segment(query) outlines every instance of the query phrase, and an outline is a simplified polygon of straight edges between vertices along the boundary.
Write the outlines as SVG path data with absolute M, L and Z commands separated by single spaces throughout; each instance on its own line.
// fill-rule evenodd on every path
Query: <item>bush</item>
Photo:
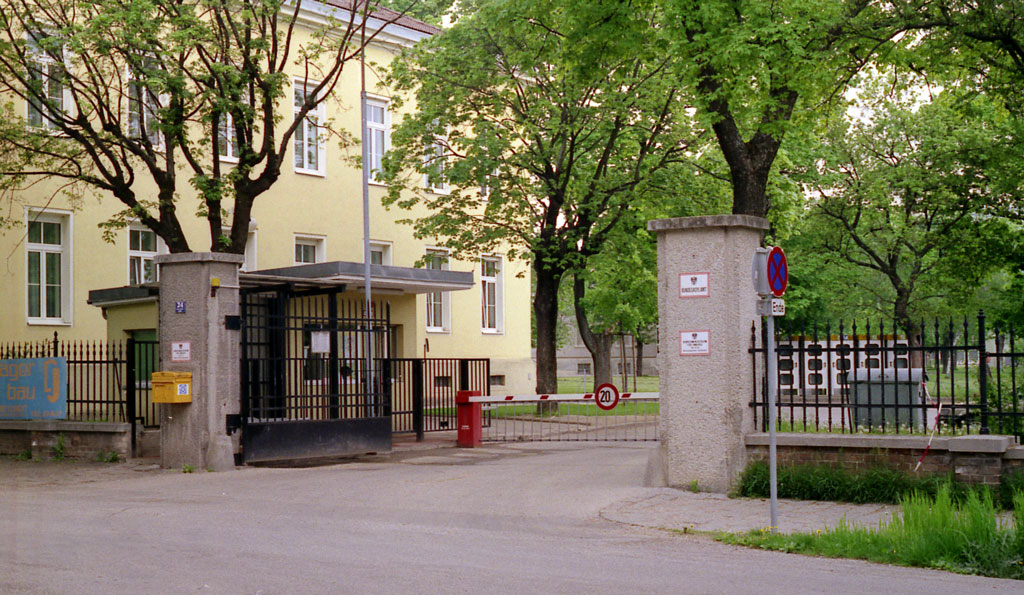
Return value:
M 820 465 L 801 465 L 777 468 L 779 498 L 848 502 L 855 503 L 896 503 L 914 493 L 933 497 L 946 485 L 952 499 L 956 503 L 964 503 L 972 492 L 983 492 L 1006 509 L 1012 508 L 1014 491 L 1024 491 L 1024 472 L 1006 476 L 996 499 L 988 486 L 974 486 L 954 481 L 951 474 L 943 475 L 914 476 L 884 467 L 874 467 L 862 472 L 852 472 L 844 468 Z M 742 497 L 766 498 L 770 496 L 769 467 L 765 462 L 753 462 L 742 473 L 735 494 Z

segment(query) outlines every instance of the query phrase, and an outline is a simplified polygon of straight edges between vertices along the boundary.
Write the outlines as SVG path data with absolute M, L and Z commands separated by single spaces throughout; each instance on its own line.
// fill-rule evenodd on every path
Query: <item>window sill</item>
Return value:
M 374 179 L 370 179 L 367 183 L 371 186 L 386 188 L 389 186 L 387 183 L 373 180 Z
M 504 330 L 490 329 L 481 329 L 481 334 L 488 335 L 499 336 L 504 334 Z
M 429 334 L 451 334 L 451 330 L 439 327 L 427 327 L 425 331 Z
M 235 156 L 218 155 L 218 161 L 222 163 L 231 164 L 236 164 L 239 162 L 239 158 Z
M 70 327 L 74 324 L 70 321 L 55 319 L 27 318 L 26 323 L 31 326 L 55 326 Z
M 292 171 L 297 174 L 315 177 L 323 178 L 327 177 L 325 171 L 313 170 L 296 168 Z

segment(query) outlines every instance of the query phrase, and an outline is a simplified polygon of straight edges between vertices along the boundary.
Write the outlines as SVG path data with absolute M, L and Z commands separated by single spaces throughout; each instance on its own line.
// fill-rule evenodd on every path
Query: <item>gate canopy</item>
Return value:
M 244 287 L 261 286 L 287 282 L 295 286 L 324 287 L 343 285 L 348 290 L 360 289 L 364 286 L 363 263 L 340 261 L 333 261 L 240 273 L 240 284 Z M 443 291 L 456 291 L 474 288 L 474 275 L 472 271 L 458 271 L 379 265 L 371 265 L 371 282 L 374 293 L 415 294 Z

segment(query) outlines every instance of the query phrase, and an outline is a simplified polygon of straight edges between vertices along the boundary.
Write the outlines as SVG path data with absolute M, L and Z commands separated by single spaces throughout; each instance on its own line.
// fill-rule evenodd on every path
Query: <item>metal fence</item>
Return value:
M 392 391 L 391 389 L 393 431 L 397 433 L 415 432 L 421 438 L 424 432 L 452 430 L 456 428 L 455 394 L 460 390 L 480 391 L 484 395 L 490 395 L 490 359 L 421 358 L 396 358 L 390 360 Z
M 987 331 L 983 312 L 973 319 L 921 322 L 916 336 L 909 338 L 899 330 L 879 323 L 845 324 L 793 328 L 782 323 L 776 325 L 776 378 L 766 378 L 768 350 L 758 343 L 756 329 L 752 327 L 750 352 L 754 366 L 752 406 L 757 429 L 767 431 L 767 383 L 774 382 L 778 388 L 777 415 L 779 431 L 814 432 L 941 433 L 945 434 L 994 433 L 1021 436 L 1024 431 L 1024 349 L 1020 348 L 1017 330 L 1010 328 Z
M 616 406 L 611 411 L 598 408 L 592 393 L 572 394 L 515 396 L 493 396 L 489 398 L 470 398 L 483 405 L 483 422 L 482 440 L 486 442 L 546 441 L 655 441 L 659 439 L 659 393 L 622 393 Z
M 67 358 L 67 404 L 66 419 L 76 421 L 106 421 L 131 423 L 133 448 L 135 444 L 135 431 L 138 425 L 159 426 L 159 415 L 151 396 L 150 374 L 157 369 L 159 342 L 129 339 L 121 341 L 87 340 L 61 341 L 55 331 L 53 340 L 29 342 L 11 342 L 0 344 L 0 359 L 12 359 L 54 357 Z

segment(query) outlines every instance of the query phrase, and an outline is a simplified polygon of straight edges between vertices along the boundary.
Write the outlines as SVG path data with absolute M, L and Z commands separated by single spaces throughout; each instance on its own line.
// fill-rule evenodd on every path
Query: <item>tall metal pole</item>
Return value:
M 364 307 L 365 327 L 365 384 L 367 399 L 374 403 L 372 385 L 372 316 L 370 246 L 370 225 L 369 192 L 370 161 L 367 124 L 366 68 L 365 63 L 366 39 L 366 25 L 369 9 L 369 0 L 365 0 L 362 11 L 360 61 L 360 75 L 361 89 L 360 98 L 362 161 L 363 238 L 364 280 L 365 303 Z
M 774 318 L 771 314 L 770 305 L 771 298 L 767 298 L 769 315 L 767 317 L 767 340 L 768 360 L 766 373 L 768 377 L 769 441 L 770 495 L 770 531 L 773 535 L 778 532 L 777 460 L 777 438 L 776 434 L 777 416 L 776 402 L 777 398 L 777 363 L 775 349 L 775 331 Z

